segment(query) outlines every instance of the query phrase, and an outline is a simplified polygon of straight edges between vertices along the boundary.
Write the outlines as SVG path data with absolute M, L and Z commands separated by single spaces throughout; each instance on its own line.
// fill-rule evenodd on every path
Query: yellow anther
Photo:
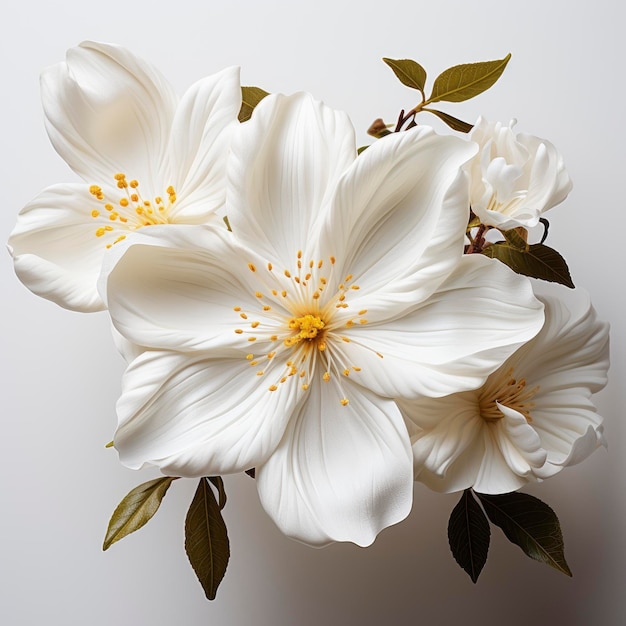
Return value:
M 118 213 L 114 211 L 110 213 L 109 218 L 111 221 L 115 221 L 119 216 L 119 213 Z
M 256 268 L 254 264 L 250 263 L 248 263 L 248 267 L 252 272 L 256 272 Z
M 124 180 L 126 177 L 124 173 L 117 173 L 114 175 L 114 179 L 118 181 Z
M 320 294 L 319 291 L 315 291 L 313 295 L 313 299 L 318 299 L 320 298 Z
M 298 259 L 297 264 L 298 269 L 301 269 L 302 267 L 302 263 L 300 259 L 299 261 Z
M 345 376 L 349 376 L 350 372 L 350 370 L 348 369 L 344 369 L 343 371 L 343 375 Z
M 91 211 L 91 215 L 93 218 L 97 218 L 100 214 L 100 212 L 99 211 L 94 209 L 94 210 Z
M 264 306 L 263 307 L 263 311 L 267 311 L 271 310 L 271 306 L 267 305 L 266 305 Z
M 131 188 L 136 189 L 139 185 L 138 181 L 134 179 L 129 182 Z
M 126 180 L 124 178 L 123 180 L 119 180 L 117 183 L 117 187 L 120 189 L 124 189 L 128 187 L 128 184 Z
M 355 366 L 353 366 L 353 370 L 357 372 L 360 372 L 362 368 Z
M 330 374 L 329 372 L 325 372 L 323 375 L 323 381 L 325 382 L 329 382 L 330 378 Z
M 276 352 L 271 352 L 267 354 L 267 359 L 271 359 L 275 356 Z
M 263 294 L 262 293 L 257 291 L 256 293 L 255 291 L 255 296 L 258 298 L 262 298 L 263 296 Z
M 291 272 L 290 274 L 289 270 L 284 270 L 284 274 L 287 278 L 291 278 Z
M 138 202 L 139 198 L 140 197 L 136 194 L 131 194 L 130 199 L 134 202 Z
M 330 260 L 331 264 L 335 264 L 336 260 L 334 256 L 330 256 Z
M 345 294 L 341 294 L 338 299 L 339 301 L 343 302 L 345 299 Z
M 238 334 L 242 334 L 243 332 L 243 330 L 241 329 L 235 329 L 234 332 Z
M 142 215 L 144 213 L 144 209 L 141 207 L 137 207 L 135 210 L 138 215 Z
M 295 282 L 299 284 L 300 282 L 300 278 L 297 276 L 294 277 Z
M 305 377 L 306 373 L 305 371 L 301 371 L 299 374 L 300 379 L 301 378 Z
M 378 352 L 376 352 L 376 354 L 379 358 L 383 359 L 381 358 L 384 358 L 382 354 Z
M 246 357 L 247 360 L 252 360 L 254 356 L 253 354 L 247 354 Z
M 237 312 L 241 311 L 241 307 L 240 306 L 236 306 L 232 309 L 236 312 Z
M 351 274 L 349 274 L 345 277 L 344 282 L 348 282 L 352 279 L 353 275 Z
M 115 239 L 114 244 L 116 244 L 126 239 L 126 235 L 120 235 Z
M 128 219 L 126 217 L 120 216 L 119 219 L 122 223 L 127 223 L 128 221 Z
M 311 276 L 312 276 L 311 273 L 307 273 L 305 276 L 305 280 L 307 281 L 310 280 Z
M 323 264 L 323 260 L 319 260 L 317 265 L 318 269 L 322 269 L 321 268 Z
M 273 341 L 277 341 L 278 338 L 277 335 L 272 335 L 271 337 L 270 335 L 270 340 Z
M 258 361 L 254 360 L 249 363 L 250 366 L 254 366 L 258 365 Z
M 358 290 L 361 288 L 357 285 L 352 285 L 350 288 L 353 290 Z
M 268 271 L 272 271 L 273 267 L 272 263 L 269 263 L 268 261 L 267 266 Z
M 281 384 L 285 382 L 286 382 L 287 378 L 288 377 L 282 377 L 280 380 L 280 382 Z
M 320 279 L 320 283 L 323 285 L 326 285 L 327 283 L 327 279 L 325 277 L 321 277 Z
M 300 249 L 297 253 L 297 258 L 300 259 L 302 258 L 302 252 Z
M 257 376 L 261 376 L 264 375 L 264 371 L 260 370 L 261 371 L 257 371 L 256 374 Z
M 350 338 L 343 336 L 341 338 L 343 342 L 349 343 L 351 341 Z
M 367 313 L 367 310 L 363 309 L 364 310 L 359 311 L 358 315 L 363 315 Z
M 112 204 L 108 203 L 107 202 L 104 206 L 104 207 L 107 211 L 111 211 L 114 208 Z
M 326 350 L 326 343 L 323 341 L 319 341 L 317 345 L 317 347 L 319 351 L 323 351 Z
M 281 296 L 285 298 L 286 296 L 287 298 L 287 293 L 284 289 L 282 292 L 281 290 Z
M 104 227 L 105 231 L 109 232 L 115 229 L 112 226 L 108 225 L 107 225 Z
M 305 383 L 306 384 L 302 384 L 301 388 L 306 391 L 307 389 L 308 391 L 309 385 Z
M 175 192 L 174 188 L 171 185 L 167 187 L 166 192 L 170 195 L 174 194 Z
M 98 195 L 102 193 L 102 189 L 99 186 L 95 185 L 91 185 L 89 188 L 89 193 L 97 197 Z
M 347 406 L 349 404 L 349 400 L 346 398 L 344 398 L 340 400 L 341 405 L 343 406 Z
M 254 321 L 251 323 L 251 327 L 253 328 L 257 328 L 260 324 L 260 322 L 258 321 Z
M 248 319 L 248 318 L 247 314 L 243 313 L 240 313 L 240 317 L 243 319 Z
M 158 196 L 156 196 L 155 199 L 156 204 L 162 204 L 163 202 L 162 197 Z
M 276 385 L 272 385 L 267 389 L 272 392 L 277 390 L 277 386 Z
M 256 337 L 249 337 L 248 340 L 249 342 L 253 342 L 256 341 Z
M 129 203 L 128 199 L 126 198 L 121 198 L 119 202 L 120 206 L 124 207 L 128 207 Z
M 362 326 L 363 325 L 368 323 L 368 320 L 363 318 L 359 320 L 359 322 Z
M 102 237 L 105 233 L 105 228 L 101 228 L 103 227 L 97 229 L 95 234 L 96 234 L 97 237 Z

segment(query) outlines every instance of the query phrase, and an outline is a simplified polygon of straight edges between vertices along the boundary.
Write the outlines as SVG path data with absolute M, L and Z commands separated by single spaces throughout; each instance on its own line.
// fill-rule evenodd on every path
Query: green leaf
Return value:
M 455 102 L 461 102 L 472 98 L 487 90 L 496 82 L 503 72 L 511 56 L 509 53 L 504 59 L 499 60 L 458 65 L 450 68 L 441 73 L 435 80 L 432 91 L 427 103 L 442 101 Z
M 516 228 L 505 231 L 501 231 L 506 240 L 507 243 L 513 247 L 526 252 L 531 248 L 527 242 L 527 231 L 522 228 Z
M 473 125 L 463 121 L 448 114 L 438 110 L 423 108 L 422 111 L 427 111 L 437 116 L 445 123 L 454 130 L 465 133 L 469 133 L 472 129 Z
M 220 507 L 207 479 L 201 478 L 185 520 L 185 549 L 193 569 L 209 600 L 215 599 L 218 587 L 225 574 L 230 554 L 229 542 L 225 523 L 222 517 Z M 214 476 L 210 480 L 215 483 L 214 479 L 220 478 Z
M 369 145 L 365 145 L 360 147 L 357 149 L 357 155 L 359 155 L 369 147 Z
M 517 273 L 527 276 L 561 284 L 574 289 L 574 287 L 567 264 L 560 254 L 553 249 L 542 244 L 531 244 L 524 250 L 512 245 L 508 241 L 495 243 L 485 247 L 481 252 L 486 256 L 497 259 L 505 264 Z
M 448 538 L 451 551 L 456 561 L 467 573 L 475 584 L 486 562 L 490 540 L 490 531 L 488 522 L 483 511 L 472 495 L 471 490 L 466 488 L 451 514 L 448 525 Z
M 103 544 L 103 550 L 107 550 L 111 545 L 145 525 L 151 519 L 158 509 L 162 500 L 175 477 L 161 477 L 142 484 L 130 491 L 122 500 L 116 508 L 111 517 Z
M 519 546 L 525 554 L 556 569 L 569 576 L 573 576 L 564 557 L 564 547 L 561 529 L 557 516 L 550 507 L 537 498 L 527 494 L 516 492 L 506 494 L 494 495 L 476 494 L 482 503 L 486 513 L 492 523 L 500 527 L 511 542 Z
M 252 86 L 241 86 L 242 94 L 242 105 L 238 117 L 239 121 L 242 122 L 249 120 L 255 107 L 257 106 L 262 99 L 266 97 L 269 93 L 260 88 Z
M 418 63 L 412 60 L 406 59 L 397 59 L 383 58 L 383 61 L 391 68 L 398 79 L 405 85 L 411 88 L 416 89 L 423 93 L 427 75 L 426 70 Z

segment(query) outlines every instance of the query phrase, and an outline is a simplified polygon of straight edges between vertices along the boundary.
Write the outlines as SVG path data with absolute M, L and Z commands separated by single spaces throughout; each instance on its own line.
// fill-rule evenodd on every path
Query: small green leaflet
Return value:
M 520 547 L 529 557 L 546 564 L 569 576 L 573 576 L 564 557 L 564 547 L 561 529 L 557 516 L 551 508 L 540 500 L 530 495 L 518 492 L 507 493 L 509 494 L 495 495 L 476 494 L 480 500 L 490 521 L 501 528 L 509 540 Z
M 511 57 L 510 53 L 504 58 L 500 60 L 457 65 L 450 68 L 441 73 L 435 80 L 431 94 L 426 103 L 442 101 L 453 102 L 461 102 L 472 98 L 487 90 L 496 82 L 503 72 Z
M 521 248 L 516 245 L 511 245 L 510 241 L 505 241 L 492 244 L 487 246 L 482 250 L 482 254 L 500 261 L 508 266 L 516 273 L 531 277 L 561 284 L 571 288 L 575 288 L 566 262 L 557 251 L 543 244 L 531 244 Z
M 482 509 L 473 496 L 470 489 L 466 489 L 451 513 L 448 525 L 448 538 L 451 551 L 456 561 L 467 573 L 475 584 L 486 562 L 490 541 L 490 530 L 488 521 Z
M 463 121 L 448 114 L 444 112 L 437 110 L 428 108 L 423 108 L 422 111 L 426 111 L 432 113 L 438 117 L 451 128 L 459 132 L 468 133 L 473 129 L 473 125 Z
M 154 516 L 171 484 L 177 478 L 171 477 L 161 477 L 142 484 L 130 491 L 122 500 L 116 508 L 110 520 L 103 545 L 105 551 L 114 543 L 142 527 Z
M 242 103 L 238 118 L 241 123 L 249 120 L 255 107 L 259 104 L 259 102 L 269 94 L 267 92 L 260 88 L 252 86 L 241 86 L 242 94 Z
M 383 61 L 391 68 L 398 79 L 405 85 L 411 88 L 416 89 L 423 93 L 427 75 L 426 70 L 418 63 L 409 59 L 397 59 L 383 58 Z
M 185 549 L 193 569 L 209 600 L 215 599 L 218 588 L 225 574 L 230 554 L 229 542 L 225 523 L 221 514 L 221 510 L 227 501 L 221 477 L 200 478 L 199 483 L 185 520 Z M 209 482 L 216 486 L 219 494 L 219 504 Z

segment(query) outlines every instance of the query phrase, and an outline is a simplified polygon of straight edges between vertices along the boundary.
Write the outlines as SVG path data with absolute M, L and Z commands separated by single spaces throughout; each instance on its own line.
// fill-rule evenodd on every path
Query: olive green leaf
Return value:
M 369 147 L 369 145 L 363 145 L 357 149 L 357 155 L 359 155 Z
M 566 262 L 557 251 L 543 244 L 535 244 L 527 245 L 526 249 L 522 249 L 506 241 L 488 245 L 482 250 L 482 254 L 500 261 L 507 265 L 516 273 L 531 277 L 561 284 L 571 288 L 575 288 Z
M 478 95 L 492 86 L 502 74 L 511 56 L 509 53 L 504 59 L 499 60 L 458 65 L 450 68 L 441 73 L 435 80 L 432 91 L 427 103 L 442 101 L 455 102 L 465 101 Z
M 473 125 L 463 121 L 448 114 L 444 112 L 438 110 L 427 108 L 423 108 L 422 111 L 427 111 L 437 116 L 445 123 L 454 130 L 465 133 L 469 133 L 472 129 Z
M 238 118 L 241 123 L 249 120 L 255 107 L 259 104 L 259 102 L 269 94 L 267 92 L 260 88 L 252 86 L 241 86 L 242 94 L 242 103 Z
M 221 514 L 221 509 L 210 485 L 209 480 L 214 484 L 222 485 L 217 489 L 223 492 L 223 485 L 220 477 L 212 477 L 208 480 L 201 478 L 186 517 L 185 524 L 185 549 L 193 569 L 209 600 L 215 599 L 218 587 L 224 576 L 227 567 L 230 554 L 229 542 L 225 523 Z M 225 504 L 225 493 L 223 499 L 220 492 L 220 498 Z
M 391 68 L 398 79 L 405 85 L 411 88 L 416 89 L 423 93 L 427 75 L 426 70 L 418 63 L 412 60 L 406 59 L 397 59 L 383 58 L 382 60 Z
M 448 525 L 448 538 L 451 551 L 456 561 L 467 573 L 475 584 L 486 562 L 490 540 L 490 531 L 489 524 L 482 509 L 473 497 L 470 489 L 466 489 L 451 513 Z
M 553 510 L 539 499 L 527 494 L 516 492 L 506 494 L 494 495 L 476 494 L 480 500 L 490 521 L 501 528 L 509 541 L 519 546 L 527 556 L 544 563 L 569 576 L 573 576 L 565 559 L 562 533 L 558 519 Z
M 116 508 L 111 517 L 103 544 L 103 550 L 107 550 L 111 545 L 145 525 L 154 515 L 158 509 L 162 500 L 175 477 L 161 477 L 142 484 L 130 491 L 122 500 Z

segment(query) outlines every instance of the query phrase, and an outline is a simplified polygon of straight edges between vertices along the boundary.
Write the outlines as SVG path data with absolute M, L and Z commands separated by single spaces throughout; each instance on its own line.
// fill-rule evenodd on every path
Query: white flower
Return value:
M 393 398 L 443 394 L 475 387 L 520 344 L 536 334 L 543 321 L 542 305 L 533 297 L 528 281 L 480 255 L 463 257 L 463 235 L 468 216 L 467 183 L 459 168 L 472 154 L 473 144 L 451 137 L 440 137 L 425 126 L 381 139 L 356 159 L 354 131 L 347 117 L 301 94 L 293 96 L 267 96 L 255 111 L 251 121 L 239 127 L 233 141 L 226 206 L 233 234 L 212 227 L 155 229 L 116 248 L 111 258 L 122 257 L 107 277 L 108 304 L 115 326 L 131 343 L 150 348 L 128 366 L 118 407 L 119 425 L 114 440 L 123 464 L 135 469 L 150 463 L 170 475 L 197 476 L 238 472 L 255 466 L 261 503 L 283 532 L 311 545 L 346 540 L 368 546 L 380 530 L 405 518 L 412 504 L 413 458 L 406 426 Z
M 67 61 L 46 69 L 42 75 L 42 98 L 48 134 L 57 152 L 86 183 L 60 184 L 45 189 L 21 211 L 9 243 L 18 277 L 34 293 L 72 310 L 91 311 L 103 309 L 96 285 L 105 251 L 142 226 L 167 223 L 205 224 L 223 204 L 225 191 L 224 169 L 230 132 L 236 126 L 241 100 L 238 68 L 230 68 L 194 83 L 180 100 L 160 73 L 124 48 L 100 43 L 85 42 L 67 52 Z
M 571 190 L 572 184 L 564 166 L 562 157 L 550 142 L 530 135 L 513 133 L 514 120 L 507 126 L 497 123 L 489 123 L 481 116 L 474 127 L 470 138 L 480 146 L 479 154 L 465 167 L 470 175 L 470 199 L 472 210 L 480 219 L 483 224 L 506 230 L 521 226 L 527 229 L 537 225 L 542 213 L 563 201 Z
M 487 379 L 482 388 L 434 400 L 427 399 L 400 403 L 404 413 L 413 423 L 413 446 L 417 479 L 436 491 L 452 492 L 471 487 L 481 493 L 496 494 L 514 491 L 526 484 L 552 476 L 564 467 L 582 461 L 603 442 L 602 421 L 589 397 L 604 387 L 608 368 L 608 325 L 598 321 L 588 298 L 577 301 L 573 311 L 555 296 L 540 296 L 545 304 L 546 322 L 540 333 L 515 353 Z

